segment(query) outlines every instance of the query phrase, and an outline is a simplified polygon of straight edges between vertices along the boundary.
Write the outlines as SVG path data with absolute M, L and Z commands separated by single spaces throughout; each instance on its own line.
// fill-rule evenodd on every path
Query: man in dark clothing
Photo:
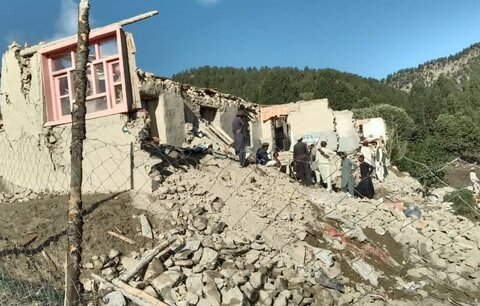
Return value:
M 268 150 L 269 144 L 267 143 L 262 143 L 262 146 L 258 149 L 256 154 L 257 162 L 262 165 L 266 165 L 270 160 L 267 150 Z
M 240 167 L 246 167 L 246 162 L 245 139 L 245 124 L 242 118 L 244 116 L 244 112 L 242 110 L 238 110 L 236 118 L 232 121 L 232 132 L 234 136 L 234 144 L 235 154 L 239 157 L 240 161 Z
M 269 144 L 268 142 L 264 142 L 261 147 L 257 150 L 256 156 L 257 162 L 261 165 L 269 167 L 272 167 L 277 166 L 277 161 L 271 159 L 268 152 Z
M 357 158 L 360 163 L 360 172 L 361 180 L 357 186 L 357 190 L 358 196 L 362 197 L 366 197 L 370 199 L 374 198 L 375 190 L 372 181 L 371 177 L 375 169 L 372 165 L 365 161 L 365 156 L 361 155 Z
M 295 164 L 295 168 L 296 174 L 298 179 L 300 179 L 301 183 L 306 186 L 310 186 L 312 184 L 310 164 L 310 157 L 308 149 L 307 144 L 303 143 L 303 136 L 298 138 L 298 142 L 294 145 L 293 150 L 293 157 Z

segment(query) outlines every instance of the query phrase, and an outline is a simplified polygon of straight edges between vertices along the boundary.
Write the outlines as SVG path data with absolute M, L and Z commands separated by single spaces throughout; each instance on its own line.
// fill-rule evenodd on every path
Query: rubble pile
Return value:
M 248 111 L 255 113 L 257 112 L 259 107 L 255 104 L 247 101 L 239 97 L 217 91 L 216 89 L 194 87 L 188 84 L 184 84 L 173 81 L 169 79 L 158 77 L 151 73 L 145 72 L 138 70 L 138 76 L 141 81 L 141 87 L 140 91 L 144 95 L 158 96 L 161 92 L 174 92 L 179 94 L 190 104 L 195 107 L 202 105 L 203 106 L 208 106 L 222 109 L 224 107 L 232 105 L 236 107 L 240 105 Z
M 40 195 L 30 190 L 16 188 L 12 193 L 9 188 L 4 190 L 0 189 L 0 203 L 15 202 L 21 203 L 36 199 L 40 197 Z
M 125 282 L 127 286 L 170 305 L 341 305 L 345 304 L 366 305 L 406 305 L 416 301 L 425 305 L 446 305 L 451 302 L 473 305 L 478 302 L 480 236 L 478 226 L 463 218 L 452 215 L 447 203 L 426 203 L 418 193 L 418 183 L 410 177 L 400 177 L 394 174 L 377 186 L 391 193 L 382 199 L 365 201 L 347 198 L 341 193 L 328 194 L 325 190 L 302 187 L 274 169 L 251 166 L 241 170 L 236 163 L 207 156 L 198 168 L 182 172 L 178 171 L 167 178 L 155 192 L 155 199 L 132 195 L 132 201 L 136 207 L 148 210 L 168 225 L 164 228 L 155 228 L 148 234 L 148 223 L 139 215 L 139 233 L 152 237 L 157 244 L 172 241 Z M 126 298 L 134 299 L 120 281 L 153 252 L 141 249 L 130 254 L 120 254 L 115 250 L 85 260 L 83 267 L 91 273 L 83 273 L 85 290 L 90 293 L 100 292 L 109 305 L 126 305 Z M 413 201 L 418 209 L 407 218 L 406 210 Z M 113 288 L 114 294 L 104 295 Z

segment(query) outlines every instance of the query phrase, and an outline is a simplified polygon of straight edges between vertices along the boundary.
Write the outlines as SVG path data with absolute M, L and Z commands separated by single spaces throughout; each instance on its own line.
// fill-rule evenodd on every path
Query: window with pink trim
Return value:
M 128 111 L 126 98 L 127 96 L 125 74 L 120 31 L 118 30 L 99 39 L 91 39 L 87 70 L 87 98 L 86 102 L 87 118 L 93 118 Z M 75 98 L 75 82 L 76 78 L 75 55 L 76 43 L 67 48 L 64 47 L 60 50 L 54 50 L 44 53 L 44 73 L 47 121 L 45 125 L 52 125 L 70 122 L 72 106 Z

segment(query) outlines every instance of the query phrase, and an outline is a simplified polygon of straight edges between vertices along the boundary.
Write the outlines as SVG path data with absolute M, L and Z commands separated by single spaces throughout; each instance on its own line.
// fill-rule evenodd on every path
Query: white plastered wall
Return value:
M 9 49 L 2 58 L 2 70 L 0 103 L 4 124 L 4 130 L 0 132 L 0 176 L 5 182 L 22 189 L 27 189 L 37 192 L 52 192 L 67 193 L 69 189 L 70 177 L 70 161 L 71 125 L 67 124 L 50 128 L 44 128 L 44 99 L 42 78 L 41 55 L 35 54 L 28 60 L 19 63 L 15 55 L 15 49 Z M 84 180 L 83 191 L 87 193 L 104 193 L 117 192 L 130 189 L 131 160 L 130 147 L 131 142 L 135 140 L 135 132 L 124 132 L 123 128 L 128 119 L 126 115 L 116 115 L 86 120 L 87 139 L 84 144 L 84 169 L 83 174 Z M 137 179 L 137 186 L 145 186 L 147 176 L 142 174 L 143 180 Z
M 348 110 L 341 111 L 334 111 L 335 120 L 336 132 L 338 136 L 338 151 L 350 153 L 355 151 L 359 146 L 360 138 L 354 124 L 353 113 Z

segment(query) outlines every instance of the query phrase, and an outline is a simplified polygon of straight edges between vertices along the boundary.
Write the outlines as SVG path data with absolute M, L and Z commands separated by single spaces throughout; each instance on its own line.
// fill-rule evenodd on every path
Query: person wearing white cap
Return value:
M 473 192 L 476 194 L 479 194 L 480 192 L 480 187 L 479 180 L 475 172 L 475 167 L 472 167 L 470 173 L 470 180 L 472 184 L 473 188 Z

